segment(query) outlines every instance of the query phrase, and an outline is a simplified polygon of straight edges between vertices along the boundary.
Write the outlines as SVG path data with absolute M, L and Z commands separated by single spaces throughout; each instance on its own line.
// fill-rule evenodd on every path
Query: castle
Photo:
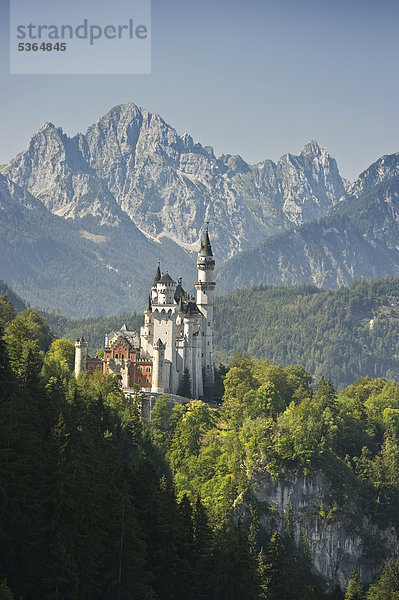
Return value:
M 215 263 L 209 238 L 208 227 L 206 229 L 197 259 L 198 279 L 195 283 L 196 297 L 192 297 L 183 289 L 181 277 L 176 283 L 168 273 L 162 273 L 158 265 L 144 314 L 144 323 L 139 334 L 133 331 L 128 331 L 125 324 L 119 331 L 110 333 L 105 336 L 104 358 L 92 358 L 88 356 L 88 345 L 84 338 L 78 339 L 75 344 L 75 374 L 85 371 L 91 374 L 97 371 L 115 374 L 120 380 L 123 389 L 128 393 L 138 386 L 144 391 L 160 394 L 165 393 L 177 394 L 184 374 L 188 369 L 191 380 L 191 394 L 193 398 L 212 397 L 214 380 L 212 336 L 213 318 L 213 296 L 215 285 L 213 274 Z

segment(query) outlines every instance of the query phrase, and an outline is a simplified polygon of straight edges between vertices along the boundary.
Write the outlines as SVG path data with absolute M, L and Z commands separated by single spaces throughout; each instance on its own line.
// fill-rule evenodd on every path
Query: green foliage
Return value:
M 187 405 L 187 409 L 177 424 L 171 446 L 171 458 L 174 465 L 177 466 L 181 465 L 185 459 L 198 456 L 201 446 L 201 442 L 204 435 L 213 426 L 213 420 L 211 411 L 202 401 L 192 401 Z
M 42 371 L 45 381 L 49 381 L 51 377 L 57 378 L 66 384 L 69 380 L 74 370 L 75 348 L 73 344 L 66 338 L 54 340 L 44 358 Z
M 172 415 L 173 410 L 173 405 L 168 395 L 162 395 L 157 398 L 151 414 L 150 431 L 151 439 L 155 446 L 165 453 L 169 450 L 173 432 Z
M 397 342 L 399 334 L 399 278 L 386 278 L 381 280 L 367 281 L 363 280 L 337 290 L 321 290 L 307 284 L 292 288 L 266 286 L 244 289 L 216 298 L 214 321 L 215 358 L 227 364 L 236 352 L 246 353 L 250 356 L 258 358 L 265 357 L 272 362 L 287 366 L 294 363 L 299 363 L 318 380 L 322 375 L 330 377 L 338 388 L 346 386 L 361 376 L 396 378 L 399 371 L 399 363 Z
M 34 600 L 62 598 L 100 600 L 111 598 L 148 600 L 184 598 L 188 600 L 275 600 L 320 600 L 326 597 L 310 575 L 309 545 L 303 533 L 299 550 L 293 547 L 294 520 L 290 503 L 286 507 L 284 536 L 274 533 L 269 541 L 261 526 L 260 507 L 251 499 L 245 529 L 232 521 L 232 509 L 252 496 L 248 491 L 252 471 L 266 468 L 273 479 L 298 470 L 309 472 L 323 471 L 332 484 L 330 496 L 320 500 L 319 516 L 329 523 L 339 518 L 345 503 L 346 517 L 368 514 L 388 525 L 398 526 L 399 443 L 398 439 L 399 385 L 391 380 L 362 378 L 337 394 L 330 380 L 321 378 L 313 392 L 309 372 L 297 365 L 283 367 L 237 354 L 224 378 L 224 404 L 218 411 L 199 401 L 173 405 L 168 395 L 158 397 L 148 425 L 140 417 L 140 394 L 127 399 L 114 376 L 103 374 L 73 376 L 74 347 L 67 339 L 54 340 L 42 316 L 28 309 L 15 317 L 9 324 L 4 339 L 0 338 L 0 577 L 8 579 L 0 589 L 6 599 L 22 596 Z M 399 564 L 387 563 L 379 579 L 367 590 L 367 600 L 384 600 L 398 597 Z M 347 598 L 362 598 L 359 578 L 355 571 L 347 590 Z
M 14 307 L 10 301 L 7 295 L 2 295 L 4 296 L 0 296 L 0 321 L 5 325 L 11 321 L 16 316 L 16 312 Z
M 349 581 L 345 596 L 345 600 L 363 600 L 364 596 L 362 587 L 360 582 L 359 573 L 357 567 L 356 567 L 353 572 L 350 580 Z
M 183 375 L 181 379 L 177 393 L 179 395 L 186 398 L 192 398 L 192 388 L 191 375 L 189 370 L 187 366 L 184 369 Z
M 375 583 L 371 585 L 366 594 L 366 600 L 399 600 L 399 559 L 395 563 L 389 560 L 385 565 L 380 576 Z
M 9 587 L 6 580 L 4 578 L 0 583 L 0 600 L 14 600 L 14 596 Z
M 214 389 L 213 394 L 216 399 L 220 400 L 223 396 L 225 390 L 224 385 L 224 380 L 226 375 L 228 371 L 228 367 L 221 363 L 219 365 L 215 365 L 214 370 Z

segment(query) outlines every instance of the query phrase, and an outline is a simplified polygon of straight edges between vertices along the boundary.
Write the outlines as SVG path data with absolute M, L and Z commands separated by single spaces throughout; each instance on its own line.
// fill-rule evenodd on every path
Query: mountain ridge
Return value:
M 255 247 L 228 261 L 219 271 L 217 293 L 224 294 L 234 289 L 251 285 L 272 284 L 297 285 L 303 283 L 312 283 L 321 287 L 335 288 L 363 277 L 368 279 L 388 275 L 394 275 L 399 272 L 399 257 L 397 244 L 399 213 L 399 153 L 380 159 L 365 171 L 359 182 L 354 182 L 345 196 L 322 218 L 265 240 Z M 375 185 L 363 185 L 362 179 L 366 181 L 367 174 L 375 181 Z M 389 169 L 381 169 L 389 162 Z
M 7 182 L 0 222 L 5 257 L 0 274 L 19 294 L 44 308 L 59 308 L 66 314 L 103 314 L 142 309 L 156 261 L 190 282 L 195 276 L 195 254 L 206 221 L 210 220 L 212 244 L 217 261 L 217 294 L 223 294 L 234 288 L 267 283 L 292 285 L 308 282 L 327 287 L 336 287 L 359 278 L 396 274 L 398 267 L 396 237 L 399 233 L 396 223 L 397 175 L 399 171 L 399 154 L 384 156 L 363 172 L 357 181 L 350 184 L 340 176 L 336 160 L 313 139 L 297 155 L 286 153 L 276 162 L 265 160 L 250 166 L 240 155 L 223 154 L 216 157 L 212 146 L 203 146 L 187 133 L 180 135 L 158 115 L 131 103 L 114 107 L 83 133 L 70 137 L 49 121 L 32 136 L 26 148 L 0 170 Z M 15 243 L 18 238 L 31 241 L 32 248 Z M 383 210 L 384 224 L 378 211 L 378 194 L 382 195 L 380 206 Z M 11 217 L 17 206 L 22 221 Z M 31 208 L 22 205 L 23 195 Z M 390 180 L 390 190 L 383 186 Z
M 79 133 L 71 138 L 51 123 L 46 123 L 32 136 L 26 149 L 0 170 L 35 195 L 54 213 L 64 217 L 77 218 L 92 214 L 100 225 L 118 225 L 124 217 L 131 219 L 143 232 L 156 239 L 161 234 L 168 234 L 183 245 L 198 243 L 204 222 L 211 219 L 215 224 L 214 246 L 217 252 L 224 259 L 261 240 L 267 235 L 323 214 L 341 197 L 345 190 L 336 162 L 324 148 L 311 141 L 298 156 L 286 154 L 276 163 L 267 160 L 251 166 L 238 155 L 226 154 L 216 157 L 212 147 L 202 145 L 186 133 L 181 136 L 158 115 L 131 103 L 116 106 L 88 128 L 85 134 Z

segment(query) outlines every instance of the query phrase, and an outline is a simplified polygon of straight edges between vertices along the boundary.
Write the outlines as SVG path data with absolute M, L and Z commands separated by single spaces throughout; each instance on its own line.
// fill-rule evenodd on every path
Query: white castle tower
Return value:
M 75 375 L 78 376 L 80 372 L 85 371 L 86 369 L 86 365 L 88 350 L 88 344 L 82 336 L 81 338 L 77 339 L 75 343 Z
M 161 339 L 158 339 L 155 343 L 153 347 L 153 366 L 152 387 L 151 391 L 155 393 L 164 393 L 165 389 L 165 383 L 164 379 L 165 371 L 165 344 L 162 343 Z
M 207 226 L 198 256 L 197 260 L 198 280 L 195 284 L 197 292 L 197 305 L 202 314 L 201 332 L 202 344 L 202 353 L 203 385 L 205 397 L 212 397 L 213 393 L 214 378 L 213 359 L 212 333 L 213 325 L 213 298 L 215 286 L 213 279 L 213 273 L 215 266 L 215 262 L 212 251 Z

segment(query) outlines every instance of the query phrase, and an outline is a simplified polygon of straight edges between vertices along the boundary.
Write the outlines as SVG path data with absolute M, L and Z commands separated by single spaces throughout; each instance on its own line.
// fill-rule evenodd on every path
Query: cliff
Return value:
M 327 589 L 333 589 L 337 584 L 345 590 L 353 570 L 357 564 L 362 583 L 369 584 L 380 571 L 385 560 L 399 557 L 399 536 L 394 527 L 381 527 L 369 516 L 361 513 L 353 501 L 338 507 L 331 503 L 331 484 L 321 471 L 310 476 L 299 473 L 293 473 L 275 482 L 266 470 L 259 470 L 252 473 L 248 491 L 237 499 L 235 503 L 236 518 L 245 526 L 249 525 L 251 504 L 255 504 L 258 509 L 262 540 L 265 544 L 272 533 L 277 530 L 281 535 L 289 535 L 298 549 L 302 539 L 307 539 L 313 573 L 325 579 Z

